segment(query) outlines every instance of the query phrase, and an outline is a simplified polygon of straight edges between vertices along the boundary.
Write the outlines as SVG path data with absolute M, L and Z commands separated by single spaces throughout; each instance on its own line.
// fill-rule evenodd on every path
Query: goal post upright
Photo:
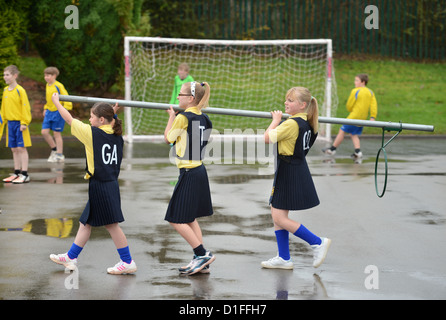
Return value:
M 131 93 L 131 66 L 130 61 L 131 57 L 130 56 L 130 43 L 131 37 L 125 37 L 124 42 L 125 76 L 125 100 L 132 100 Z M 125 108 L 124 110 L 125 128 L 125 132 L 128 142 L 131 143 L 133 142 L 133 131 L 131 113 L 131 108 Z
M 169 73 L 173 80 L 172 68 L 178 61 L 157 61 L 154 53 L 156 46 L 169 46 L 176 56 L 179 47 L 193 48 L 195 46 L 223 48 L 224 47 L 231 48 L 254 48 L 276 47 L 277 52 L 291 51 L 295 56 L 284 54 L 284 65 L 293 72 L 295 67 L 300 69 L 295 72 L 304 72 L 305 77 L 313 76 L 312 80 L 314 84 L 317 78 L 318 93 L 314 95 L 319 99 L 320 116 L 331 117 L 337 106 L 336 88 L 334 77 L 332 47 L 332 39 L 299 39 L 277 40 L 225 40 L 143 37 L 127 36 L 124 40 L 125 78 L 125 100 L 145 101 L 159 103 L 166 103 L 168 98 L 164 89 L 163 97 L 151 98 L 151 91 L 155 90 L 155 83 L 163 82 L 164 87 L 172 87 L 171 83 L 166 84 L 166 78 L 159 80 L 161 73 Z M 161 131 L 158 116 L 155 116 L 159 124 L 153 124 L 152 119 L 142 121 L 139 113 L 132 112 L 131 108 L 125 108 L 124 114 L 125 118 L 125 133 L 127 142 L 151 139 L 149 133 L 141 132 L 141 123 L 147 121 L 157 128 L 152 135 L 159 135 Z M 311 88 L 303 81 L 294 79 L 287 83 L 278 85 L 269 95 L 277 95 L 278 90 L 285 91 L 294 86 L 305 86 Z M 325 123 L 318 137 L 324 140 L 331 141 L 331 123 Z M 195 80 L 208 81 L 214 75 L 208 73 L 204 75 L 197 72 L 197 65 L 194 65 L 193 74 Z M 228 102 L 213 104 L 213 106 L 229 108 L 240 108 L 238 101 L 233 105 L 231 98 Z M 221 51 L 217 51 L 216 60 L 208 63 L 208 70 L 219 70 L 217 65 L 221 62 L 218 55 Z M 283 100 L 277 103 L 265 103 L 263 107 L 253 107 L 252 110 L 259 110 L 263 108 L 279 108 Z M 274 76 L 275 67 L 271 67 L 270 71 L 272 78 L 264 86 L 269 87 L 271 83 L 276 82 Z M 228 89 L 221 82 L 213 79 L 214 83 L 219 88 L 215 90 Z M 234 82 L 231 78 L 238 80 L 239 70 L 236 70 L 237 75 L 228 74 L 228 81 Z M 144 94 L 140 94 L 139 84 L 144 81 Z M 312 68 L 313 64 L 317 64 L 319 69 L 315 73 Z M 248 86 L 249 79 L 243 77 L 244 81 L 243 86 Z M 243 108 L 247 109 L 252 106 L 245 104 Z M 292 59 L 299 60 L 297 66 Z M 229 128 L 238 124 L 230 123 Z M 245 51 L 245 57 L 251 55 Z M 162 65 L 167 69 L 158 69 Z M 269 65 L 268 59 L 263 63 Z M 163 51 L 164 58 L 167 51 Z M 147 64 L 140 68 L 141 64 Z M 153 70 L 154 74 L 148 74 Z M 253 86 L 259 86 L 256 82 Z
M 332 41 L 331 39 L 327 39 L 327 70 L 326 91 L 325 95 L 326 111 L 326 116 L 327 118 L 332 117 L 331 113 L 331 109 L 332 81 Z M 326 127 L 325 137 L 328 142 L 331 142 L 331 124 L 327 122 Z

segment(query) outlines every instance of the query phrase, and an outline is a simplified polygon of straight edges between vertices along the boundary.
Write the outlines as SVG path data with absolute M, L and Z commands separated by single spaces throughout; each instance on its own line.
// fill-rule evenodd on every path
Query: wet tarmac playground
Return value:
M 217 258 L 211 266 L 211 273 L 192 276 L 179 276 L 177 268 L 193 258 L 188 244 L 164 221 L 164 215 L 179 172 L 167 157 L 169 146 L 149 143 L 137 143 L 127 149 L 119 181 L 125 222 L 120 224 L 128 239 L 132 255 L 138 266 L 136 274 L 116 276 L 107 274 L 105 269 L 118 262 L 119 257 L 105 228 L 95 228 L 89 241 L 80 256 L 77 271 L 69 273 L 49 260 L 49 254 L 66 252 L 73 241 L 79 223 L 78 219 L 86 203 L 88 183 L 82 179 L 85 162 L 82 146 L 75 140 L 67 139 L 65 145 L 67 161 L 63 164 L 51 164 L 46 161 L 49 152 L 41 140 L 37 139 L 30 150 L 30 183 L 22 185 L 0 184 L 0 260 L 9 262 L 0 264 L 0 299 L 9 300 L 169 299 L 181 300 L 198 299 L 224 300 L 327 299 L 446 299 L 446 139 L 442 138 L 398 138 L 387 147 L 389 172 L 386 192 L 383 198 L 377 198 L 374 180 L 375 159 L 381 139 L 361 139 L 364 156 L 362 163 L 354 163 L 349 157 L 352 142 L 346 139 L 335 157 L 327 158 L 320 153 L 323 143 L 316 144 L 307 158 L 321 202 L 319 206 L 307 211 L 289 214 L 318 235 L 331 238 L 333 242 L 324 264 L 316 270 L 312 266 L 312 253 L 308 245 L 290 236 L 290 248 L 295 270 L 268 270 L 260 268 L 260 262 L 276 255 L 276 245 L 268 202 L 272 181 L 272 172 L 268 165 L 250 163 L 207 164 L 215 214 L 211 217 L 199 220 L 204 236 L 204 244 Z M 2 142 L 0 153 L 0 175 L 7 176 L 12 170 L 12 155 Z M 381 189 L 383 180 L 382 174 L 378 181 Z

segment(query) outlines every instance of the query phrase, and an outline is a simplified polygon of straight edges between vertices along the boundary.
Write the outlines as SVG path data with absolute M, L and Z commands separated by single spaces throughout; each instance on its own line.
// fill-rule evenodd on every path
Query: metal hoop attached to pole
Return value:
M 388 166 L 387 153 L 385 149 L 386 146 L 394 139 L 395 139 L 398 134 L 401 133 L 402 129 L 402 124 L 400 121 L 400 127 L 399 129 L 387 128 L 383 127 L 382 130 L 382 142 L 381 147 L 378 151 L 376 158 L 375 165 L 375 188 L 377 196 L 381 198 L 384 196 L 386 190 L 387 184 L 388 170 Z M 383 152 L 384 157 L 385 169 L 385 174 L 383 190 L 380 194 L 378 190 L 377 174 L 377 170 L 378 166 L 379 158 L 381 152 Z M 384 144 L 384 134 L 386 130 L 388 131 L 393 130 L 398 132 Z

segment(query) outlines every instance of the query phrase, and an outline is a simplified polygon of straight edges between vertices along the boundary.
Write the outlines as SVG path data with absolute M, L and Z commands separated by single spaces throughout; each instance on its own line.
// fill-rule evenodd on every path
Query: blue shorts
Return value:
M 343 131 L 353 135 L 361 135 L 363 130 L 363 127 L 360 127 L 352 125 L 343 125 L 340 129 Z
M 24 142 L 22 131 L 20 131 L 21 123 L 20 121 L 8 121 L 8 147 L 13 148 L 21 147 L 25 147 Z
M 52 111 L 46 110 L 44 118 L 42 125 L 42 129 L 50 129 L 53 131 L 58 132 L 62 132 L 64 129 L 65 121 L 57 110 L 56 111 Z

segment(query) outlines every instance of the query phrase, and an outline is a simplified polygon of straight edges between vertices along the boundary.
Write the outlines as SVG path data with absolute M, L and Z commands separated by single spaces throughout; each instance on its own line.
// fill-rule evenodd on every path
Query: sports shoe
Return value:
M 77 258 L 74 259 L 70 259 L 67 253 L 62 253 L 64 254 L 52 254 L 50 255 L 50 259 L 54 262 L 58 264 L 63 265 L 68 269 L 71 270 L 75 270 L 77 263 Z
M 55 154 L 54 159 L 55 161 L 53 162 L 61 163 L 59 162 L 64 162 L 65 158 L 66 157 L 62 154 Z
M 324 148 L 323 150 L 322 148 L 322 152 L 327 155 L 334 155 L 336 154 L 336 150 L 331 150 L 331 148 Z
M 204 268 L 199 271 L 199 273 L 204 274 L 209 274 L 210 272 L 210 265 L 206 265 Z
M 56 151 L 51 151 L 49 158 L 46 160 L 49 162 L 56 162 L 55 158 L 56 154 Z
M 199 272 L 215 260 L 215 258 L 210 251 L 207 251 L 205 255 L 203 256 L 195 256 L 189 264 L 187 269 L 183 269 L 182 274 L 191 275 L 192 275 Z
M 13 184 L 20 184 L 27 183 L 31 180 L 30 179 L 29 175 L 26 175 L 26 176 L 22 174 L 19 174 L 17 178 L 12 181 Z
M 325 258 L 331 243 L 331 239 L 325 238 L 321 238 L 321 242 L 322 241 L 320 245 L 311 245 L 311 246 L 313 250 L 313 267 L 316 268 L 320 266 L 323 262 Z
M 107 268 L 107 273 L 112 274 L 128 274 L 133 273 L 137 271 L 137 268 L 135 263 L 133 259 L 130 264 L 126 263 L 121 260 L 113 267 Z
M 180 273 L 184 274 L 185 273 L 190 269 L 193 264 L 194 260 L 197 256 L 195 254 L 192 260 L 191 260 L 187 266 L 181 267 L 178 269 Z M 199 273 L 201 273 L 205 274 L 210 273 L 210 265 L 206 265 L 204 268 L 199 271 Z
M 292 259 L 286 260 L 278 256 L 275 257 L 270 259 L 266 261 L 261 262 L 261 266 L 264 268 L 273 269 L 285 269 L 289 270 L 293 269 L 294 266 L 291 260 Z
M 3 179 L 3 182 L 7 183 L 11 183 L 12 182 L 20 176 L 16 174 L 10 174 L 12 175 L 8 177 Z
M 180 273 L 184 273 L 188 271 L 191 267 L 193 265 L 194 259 L 198 256 L 194 255 L 192 259 L 189 263 L 188 265 L 181 267 L 178 269 Z
M 351 158 L 354 159 L 359 159 L 363 157 L 363 153 L 360 151 L 358 152 L 356 152 L 351 155 Z

